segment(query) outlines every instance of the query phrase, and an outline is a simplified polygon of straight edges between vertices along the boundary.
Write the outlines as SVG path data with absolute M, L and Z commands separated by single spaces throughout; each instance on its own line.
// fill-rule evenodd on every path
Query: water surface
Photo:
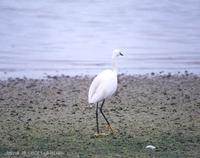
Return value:
M 186 70 L 199 74 L 200 72 L 200 17 L 200 1 L 196 0 L 177 0 L 171 1 L 165 0 L 161 1 L 147 0 L 142 1 L 138 0 L 128 0 L 124 1 L 120 0 L 113 1 L 109 0 L 83 0 L 85 1 L 77 0 L 28 0 L 0 0 L 0 7 L 0 73 L 1 77 L 10 76 L 17 76 L 40 77 L 46 74 L 61 74 L 72 75 L 95 74 L 101 70 L 110 67 L 110 59 L 113 48 L 121 48 L 124 52 L 124 57 L 119 60 L 120 73 L 137 74 L 165 71 L 166 72 L 182 72 Z

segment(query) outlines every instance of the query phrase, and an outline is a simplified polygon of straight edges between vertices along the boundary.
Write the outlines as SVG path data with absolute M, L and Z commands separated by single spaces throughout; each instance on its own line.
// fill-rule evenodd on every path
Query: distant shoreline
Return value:
M 49 73 L 39 72 L 39 74 L 36 70 L 36 72 L 23 73 L 25 72 L 18 73 L 20 72 L 0 72 L 0 80 L 14 79 L 17 78 L 24 79 L 22 78 L 29 79 L 46 79 L 56 77 L 65 77 L 63 76 L 72 77 L 79 76 L 83 77 L 85 76 L 92 77 L 96 75 L 102 70 L 98 70 L 90 74 L 84 73 L 78 73 L 80 74 L 74 73 L 75 74 L 61 73 L 63 72 L 58 73 L 54 72 L 55 73 Z M 187 75 L 193 75 L 200 76 L 200 72 L 191 72 L 187 70 L 182 71 L 173 72 L 167 71 L 162 71 L 156 72 L 152 71 L 143 73 L 121 73 L 120 71 L 118 75 L 133 76 L 164 76 L 168 75 L 172 76 L 173 75 L 178 76 Z

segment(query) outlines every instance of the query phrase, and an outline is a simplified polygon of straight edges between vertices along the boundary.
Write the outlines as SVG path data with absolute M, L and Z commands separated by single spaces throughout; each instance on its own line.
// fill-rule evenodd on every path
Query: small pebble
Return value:
M 152 149 L 153 151 L 156 147 L 152 145 L 148 145 L 144 148 L 148 149 Z

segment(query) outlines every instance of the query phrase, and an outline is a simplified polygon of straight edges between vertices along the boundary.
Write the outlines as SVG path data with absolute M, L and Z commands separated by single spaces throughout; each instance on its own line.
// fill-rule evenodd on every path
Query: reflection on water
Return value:
M 137 73 L 156 72 L 162 71 L 171 72 L 185 71 L 186 70 L 199 74 L 200 70 L 200 30 L 200 2 L 197 0 L 178 0 L 170 1 L 164 0 L 157 3 L 153 0 L 135 0 L 119 1 L 121 0 L 111 1 L 102 0 L 94 1 L 86 0 L 82 1 L 78 0 L 42 0 L 17 0 L 0 0 L 0 41 L 1 45 L 0 50 L 0 75 L 16 75 L 39 76 L 45 73 L 50 74 L 96 74 L 99 70 L 110 67 L 110 59 L 112 48 L 122 48 L 125 55 L 119 62 L 120 72 L 133 74 Z

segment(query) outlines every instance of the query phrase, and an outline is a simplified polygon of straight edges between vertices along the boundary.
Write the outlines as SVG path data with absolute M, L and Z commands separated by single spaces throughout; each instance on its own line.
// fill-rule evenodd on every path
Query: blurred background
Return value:
M 62 74 L 69 75 L 92 75 L 97 73 L 103 69 L 110 67 L 112 50 L 115 48 L 121 48 L 124 53 L 124 57 L 119 60 L 119 69 L 120 73 L 133 74 L 141 74 L 154 72 L 158 73 L 162 71 L 175 73 L 187 71 L 198 74 L 200 73 L 200 0 L 163 0 L 161 1 L 151 0 L 88 0 L 8 0 L 0 0 L 0 73 L 1 77 L 23 77 L 23 76 L 36 78 L 46 75 L 58 75 Z

